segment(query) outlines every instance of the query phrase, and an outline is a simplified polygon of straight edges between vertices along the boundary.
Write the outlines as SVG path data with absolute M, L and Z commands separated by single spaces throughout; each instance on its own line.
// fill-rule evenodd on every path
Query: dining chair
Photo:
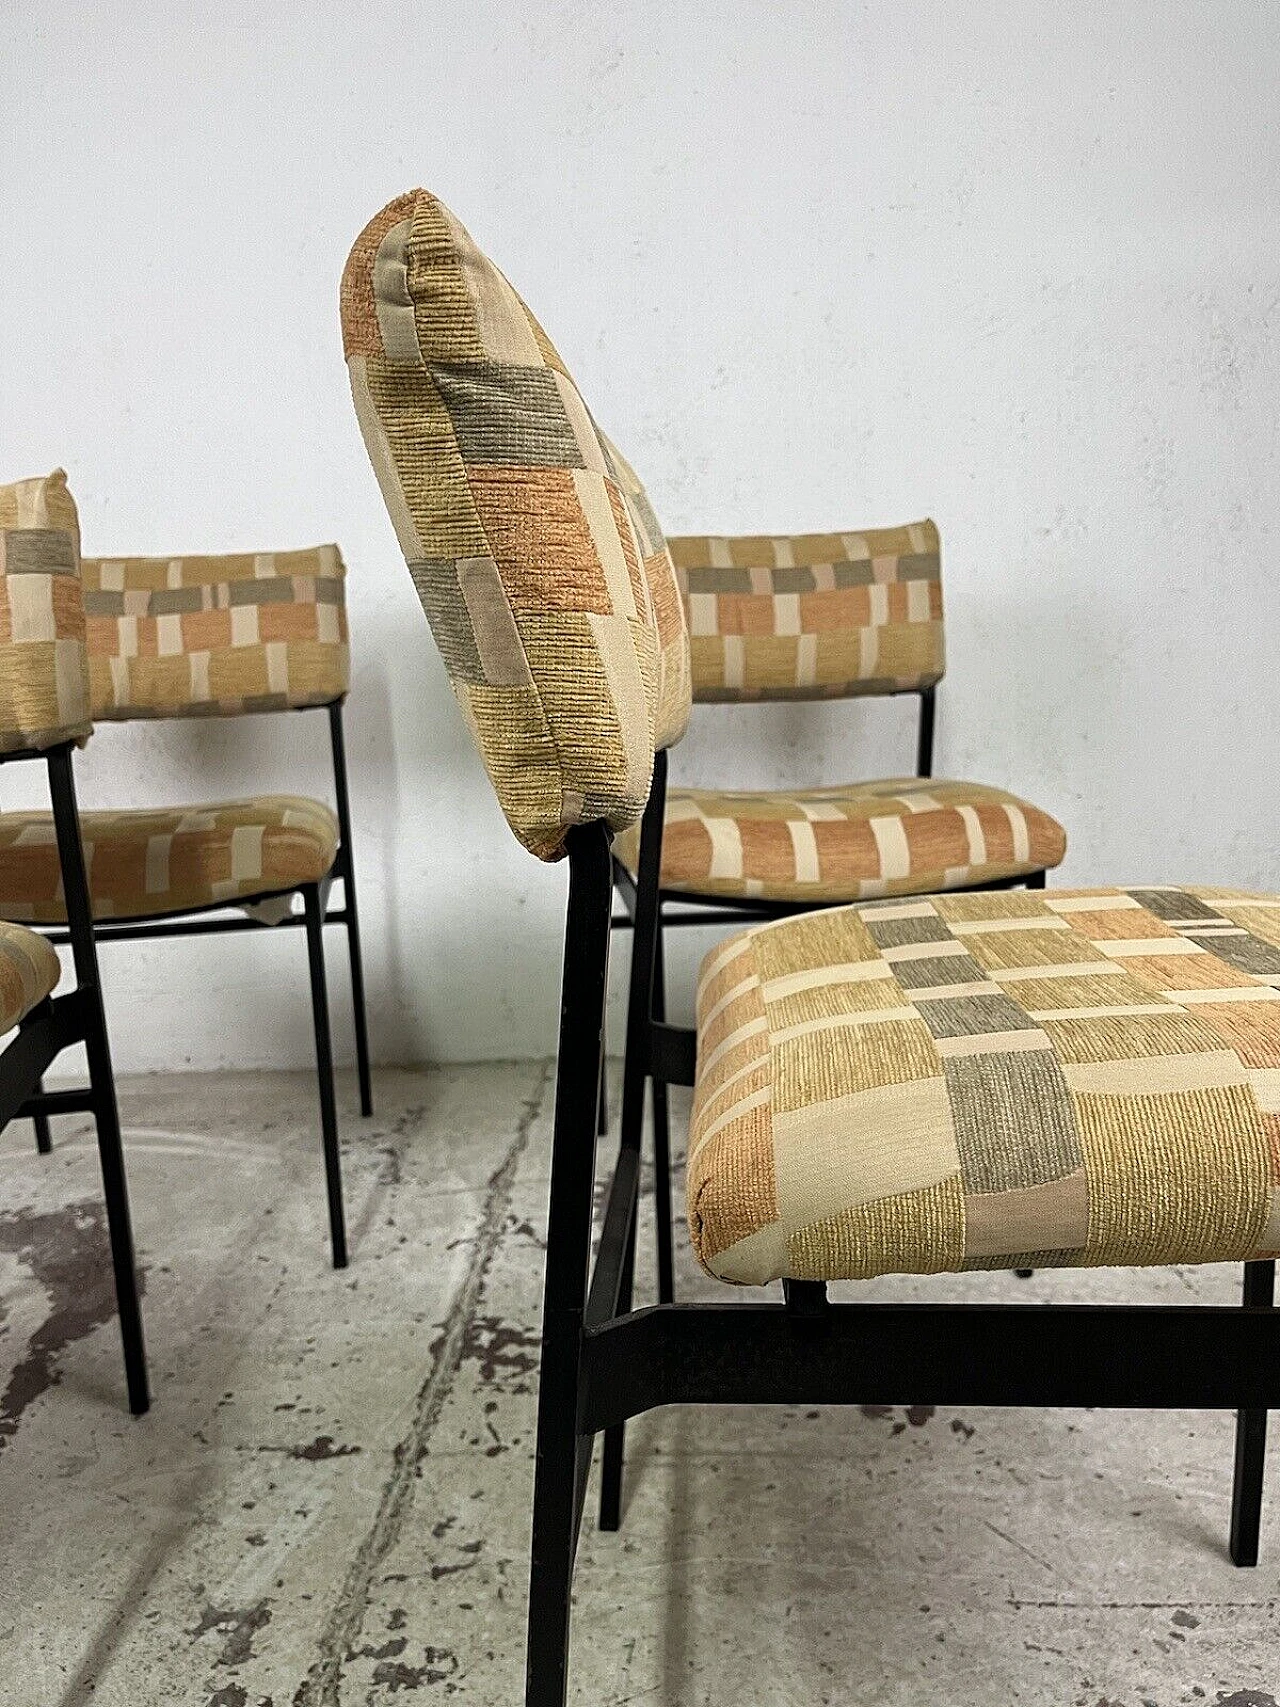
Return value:
M 910 1404 L 1228 1408 L 1238 1411 L 1231 1556 L 1256 1562 L 1266 1408 L 1280 1401 L 1280 1316 L 1272 1307 L 1280 1196 L 1280 898 L 1202 887 L 974 891 L 870 901 L 751 924 L 714 948 L 701 969 L 696 1038 L 645 1013 L 645 1061 L 656 1079 L 693 1086 L 687 1200 L 694 1252 L 735 1302 L 632 1304 L 639 1147 L 619 1143 L 595 1240 L 596 1148 L 616 836 L 641 820 L 637 905 L 656 906 L 666 803 L 657 583 L 671 560 L 644 550 L 645 531 L 608 449 L 555 347 L 511 286 L 438 199 L 418 189 L 388 204 L 358 236 L 342 277 L 342 326 L 355 406 L 370 459 L 454 688 L 512 830 L 542 860 L 568 859 L 568 881 L 545 1263 L 528 1614 L 526 1707 L 564 1707 L 573 1567 L 595 1437 L 656 1406 Z M 829 1283 L 1012 1266 L 1033 1259 L 1037 1267 L 1244 1262 L 1243 1306 L 835 1301 Z
M 123 1149 L 77 811 L 73 753 L 91 734 L 84 614 L 79 574 L 77 516 L 63 470 L 0 487 L 0 767 L 33 760 L 46 766 L 60 888 L 65 900 L 75 981 L 73 989 L 57 994 L 62 970 L 56 951 L 43 936 L 19 924 L 0 922 L 0 1035 L 14 1034 L 0 1052 L 0 1129 L 30 1112 L 45 1070 L 67 1049 L 80 1043 L 86 1051 L 89 1084 L 45 1094 L 59 1112 L 92 1115 L 97 1137 L 130 1409 L 138 1416 L 149 1408 L 149 1388 Z
M 326 716 L 336 804 L 294 795 L 262 795 L 194 804 L 87 811 L 81 815 L 97 940 L 106 944 L 296 928 L 305 933 L 332 1258 L 339 1269 L 348 1261 L 323 934 L 326 924 L 345 929 L 349 957 L 361 1113 L 373 1111 L 343 720 L 350 675 L 342 557 L 334 544 L 300 550 L 214 556 L 85 558 L 83 566 L 91 709 L 95 723 L 320 711 Z M 57 942 L 68 940 L 52 821 L 45 813 L 0 814 L 0 917 L 37 926 Z M 37 1146 L 48 1151 L 50 1105 L 35 1105 Z M 329 900 L 334 882 L 341 883 L 341 906 Z
M 780 536 L 674 537 L 668 541 L 687 621 L 692 701 L 732 708 L 737 729 L 742 708 L 767 703 L 905 696 L 918 700 L 915 776 L 778 790 L 741 791 L 681 787 L 668 789 L 657 902 L 635 942 L 629 1000 L 639 1000 L 647 966 L 654 961 L 654 1012 L 666 1014 L 665 929 L 750 923 L 866 898 L 1017 886 L 1040 888 L 1067 852 L 1065 831 L 1051 814 L 1001 787 L 933 777 L 937 692 L 946 667 L 940 538 L 932 519 L 892 528 Z M 653 1118 L 656 1259 L 660 1299 L 674 1297 L 669 1122 L 665 1086 L 648 1076 L 632 1044 L 644 1031 L 628 1021 L 621 1104 L 621 1123 L 638 1143 L 648 1089 Z M 614 883 L 625 907 L 614 927 L 640 930 L 637 890 L 640 833 L 638 824 L 616 837 Z

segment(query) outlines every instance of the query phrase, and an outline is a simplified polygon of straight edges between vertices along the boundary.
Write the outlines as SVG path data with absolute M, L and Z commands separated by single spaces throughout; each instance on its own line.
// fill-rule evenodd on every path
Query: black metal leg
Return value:
M 83 1030 L 103 1184 L 130 1409 L 136 1416 L 147 1412 L 150 1402 L 143 1328 L 119 1117 L 101 989 L 69 748 L 49 753 L 50 791 L 62 873 L 69 934 L 82 1010 Z
M 1266 1409 L 1244 1409 L 1237 1412 L 1233 1494 L 1230 1536 L 1230 1555 L 1236 1566 L 1251 1567 L 1258 1563 L 1261 1509 L 1264 1477 L 1267 1413 Z M 1274 1303 L 1275 1262 L 1269 1260 L 1245 1263 L 1242 1303 L 1247 1307 L 1270 1308 Z
M 569 832 L 570 878 L 545 1274 L 528 1617 L 526 1707 L 563 1707 L 566 1691 L 571 1587 L 574 1555 L 592 1441 L 577 1432 L 587 1270 L 591 1245 L 595 1150 L 611 893 L 609 841 L 601 826 L 593 825 Z
M 48 1115 L 41 1110 L 33 1116 L 33 1125 L 38 1153 L 47 1155 L 52 1151 L 51 1129 Z M 43 1080 L 37 1082 L 34 1093 L 39 1096 L 43 1090 Z
M 356 910 L 354 877 L 349 869 L 344 876 L 344 884 L 354 1023 L 357 1069 L 361 1115 L 367 1118 L 373 1114 L 371 1075 L 364 980 L 358 919 Z
M 350 968 L 357 1068 L 361 1113 L 367 1119 L 373 1112 L 366 1003 L 354 865 L 341 701 L 328 707 L 333 756 L 336 798 L 341 842 L 339 869 L 342 876 Z
M 628 1000 L 626 1043 L 621 1110 L 621 1148 L 640 1150 L 646 1088 L 649 1084 L 649 1035 L 656 997 L 654 980 L 660 934 L 659 871 L 665 802 L 666 753 L 655 756 L 654 780 L 642 825 Z M 602 1529 L 614 1531 L 620 1526 L 621 1484 L 626 1428 L 622 1423 L 604 1432 L 599 1524 Z M 630 1309 L 636 1245 L 636 1213 L 633 1209 L 623 1269 L 620 1310 Z M 655 1141 L 657 1136 L 657 1103 L 655 1097 Z
M 1047 871 L 1041 870 L 1027 875 L 1025 886 L 1029 889 L 1045 889 L 1047 885 Z
M 617 1532 L 621 1525 L 621 1498 L 625 1445 L 625 1424 L 605 1431 L 602 1451 L 599 1526 L 602 1531 Z M 630 1224 L 619 1286 L 618 1314 L 626 1314 L 632 1305 L 637 1230 L 634 1212 Z
M 308 885 L 303 892 L 323 1145 L 333 1263 L 336 1268 L 344 1268 L 348 1263 L 343 1205 L 340 1158 L 323 941 L 323 913 L 318 886 Z
M 655 1077 L 650 1080 L 653 1111 L 655 1182 L 654 1199 L 658 1291 L 659 1303 L 670 1303 L 674 1298 L 672 1237 L 673 1231 L 673 1207 L 671 1191 L 668 1088 L 665 1081 Z M 654 960 L 653 1015 L 658 1022 L 665 1020 L 665 970 L 663 948 L 663 923 L 660 902 L 657 916 Z

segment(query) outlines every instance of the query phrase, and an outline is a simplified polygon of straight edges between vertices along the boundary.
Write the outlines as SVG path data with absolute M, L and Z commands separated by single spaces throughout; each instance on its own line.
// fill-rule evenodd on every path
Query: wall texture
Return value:
M 600 418 L 641 470 L 669 530 L 849 528 L 935 515 L 944 541 L 952 664 L 941 702 L 939 769 L 1015 786 L 1062 815 L 1072 835 L 1069 880 L 1215 880 L 1280 886 L 1276 676 L 1280 260 L 1280 9 L 1264 0 L 1131 0 L 1071 5 L 934 0 L 854 5 L 472 4 L 39 5 L 19 0 L 1 125 L 0 478 L 67 465 L 92 553 L 270 548 L 337 537 L 350 565 L 355 668 L 350 730 L 375 1046 L 384 1061 L 544 1052 L 552 1041 L 564 873 L 531 862 L 506 831 L 454 707 L 361 448 L 340 359 L 336 281 L 352 237 L 384 199 L 420 181 L 444 196 L 545 319 Z M 309 1060 L 300 936 L 111 950 L 109 977 L 116 1052 L 123 1069 Z M 80 767 L 90 803 L 144 802 L 325 785 L 323 721 L 301 718 L 99 731 Z M 759 713 L 705 708 L 676 763 L 678 777 L 764 782 L 884 774 L 911 764 L 905 708 L 847 705 Z M 676 967 L 683 980 L 705 938 L 689 933 Z M 342 1026 L 345 985 L 335 941 L 331 964 Z

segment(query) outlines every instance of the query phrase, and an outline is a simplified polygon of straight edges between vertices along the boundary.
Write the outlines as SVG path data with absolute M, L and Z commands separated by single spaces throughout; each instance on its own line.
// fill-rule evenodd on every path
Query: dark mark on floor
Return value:
M 49 1212 L 21 1209 L 0 1214 L 0 1252 L 15 1255 L 50 1296 L 50 1313 L 31 1336 L 24 1356 L 14 1365 L 0 1402 L 0 1452 L 16 1433 L 24 1411 L 61 1378 L 58 1360 L 67 1347 L 115 1318 L 116 1305 L 106 1228 L 105 1207 L 91 1198 Z M 145 1290 L 145 1274 L 139 1273 L 139 1289 Z
M 225 1637 L 223 1648 L 214 1663 L 218 1666 L 239 1666 L 254 1656 L 253 1637 L 271 1621 L 270 1600 L 264 1599 L 247 1608 L 205 1606 L 195 1628 L 186 1632 L 194 1643 L 213 1630 Z
M 310 1444 L 289 1449 L 289 1456 L 297 1460 L 309 1462 L 320 1462 L 359 1454 L 363 1449 L 358 1445 L 336 1445 L 333 1437 L 329 1435 L 320 1435 Z
M 398 1693 L 401 1689 L 416 1690 L 424 1684 L 433 1685 L 446 1682 L 458 1672 L 457 1656 L 450 1651 L 430 1647 L 424 1650 L 424 1665 L 410 1666 L 398 1661 L 379 1664 L 372 1674 L 372 1683 L 387 1686 L 389 1693 Z
M 412 1502 L 418 1473 L 464 1355 L 471 1324 L 476 1315 L 507 1218 L 518 1164 L 528 1144 L 530 1133 L 543 1108 L 551 1076 L 551 1063 L 543 1063 L 503 1162 L 491 1176 L 474 1239 L 474 1252 L 466 1277 L 451 1306 L 434 1347 L 434 1362 L 416 1397 L 412 1424 L 393 1452 L 392 1469 L 372 1524 L 355 1554 L 331 1612 L 317 1639 L 318 1656 L 294 1694 L 292 1707 L 339 1707 L 343 1656 L 355 1648 L 366 1615 L 371 1588 L 380 1564 L 395 1544 Z M 394 1679 L 385 1679 L 391 1687 L 418 1687 L 418 1681 L 402 1685 Z

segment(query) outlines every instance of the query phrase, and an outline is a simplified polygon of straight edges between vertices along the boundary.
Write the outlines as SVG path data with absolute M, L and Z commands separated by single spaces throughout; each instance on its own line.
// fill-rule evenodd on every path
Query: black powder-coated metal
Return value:
M 323 907 L 319 885 L 308 885 L 302 889 L 321 1116 L 321 1128 L 333 1266 L 341 1270 L 348 1264 L 337 1117 L 335 1099 L 323 935 Z
M 585 1307 L 591 1240 L 599 1076 L 603 1049 L 611 893 L 610 837 L 601 823 L 572 829 L 566 837 L 570 869 L 561 1008 L 545 1276 L 528 1617 L 526 1707 L 564 1707 L 572 1569 L 590 1440 L 576 1425 L 580 1399 Z M 610 1261 L 622 1261 L 614 1244 Z
M 1260 1524 L 1265 1462 L 1267 1410 L 1263 1405 L 1237 1410 L 1233 1497 L 1229 1546 L 1232 1559 L 1237 1566 L 1252 1567 L 1258 1563 Z M 1245 1264 L 1242 1300 L 1245 1309 L 1270 1310 L 1274 1303 L 1275 1281 L 1275 1261 L 1266 1260 Z
M 145 1413 L 150 1402 L 139 1294 L 120 1125 L 100 981 L 86 869 L 80 832 L 70 743 L 50 750 L 47 756 L 52 809 L 77 988 L 75 994 L 79 1006 L 102 1175 L 130 1407 L 135 1415 Z

